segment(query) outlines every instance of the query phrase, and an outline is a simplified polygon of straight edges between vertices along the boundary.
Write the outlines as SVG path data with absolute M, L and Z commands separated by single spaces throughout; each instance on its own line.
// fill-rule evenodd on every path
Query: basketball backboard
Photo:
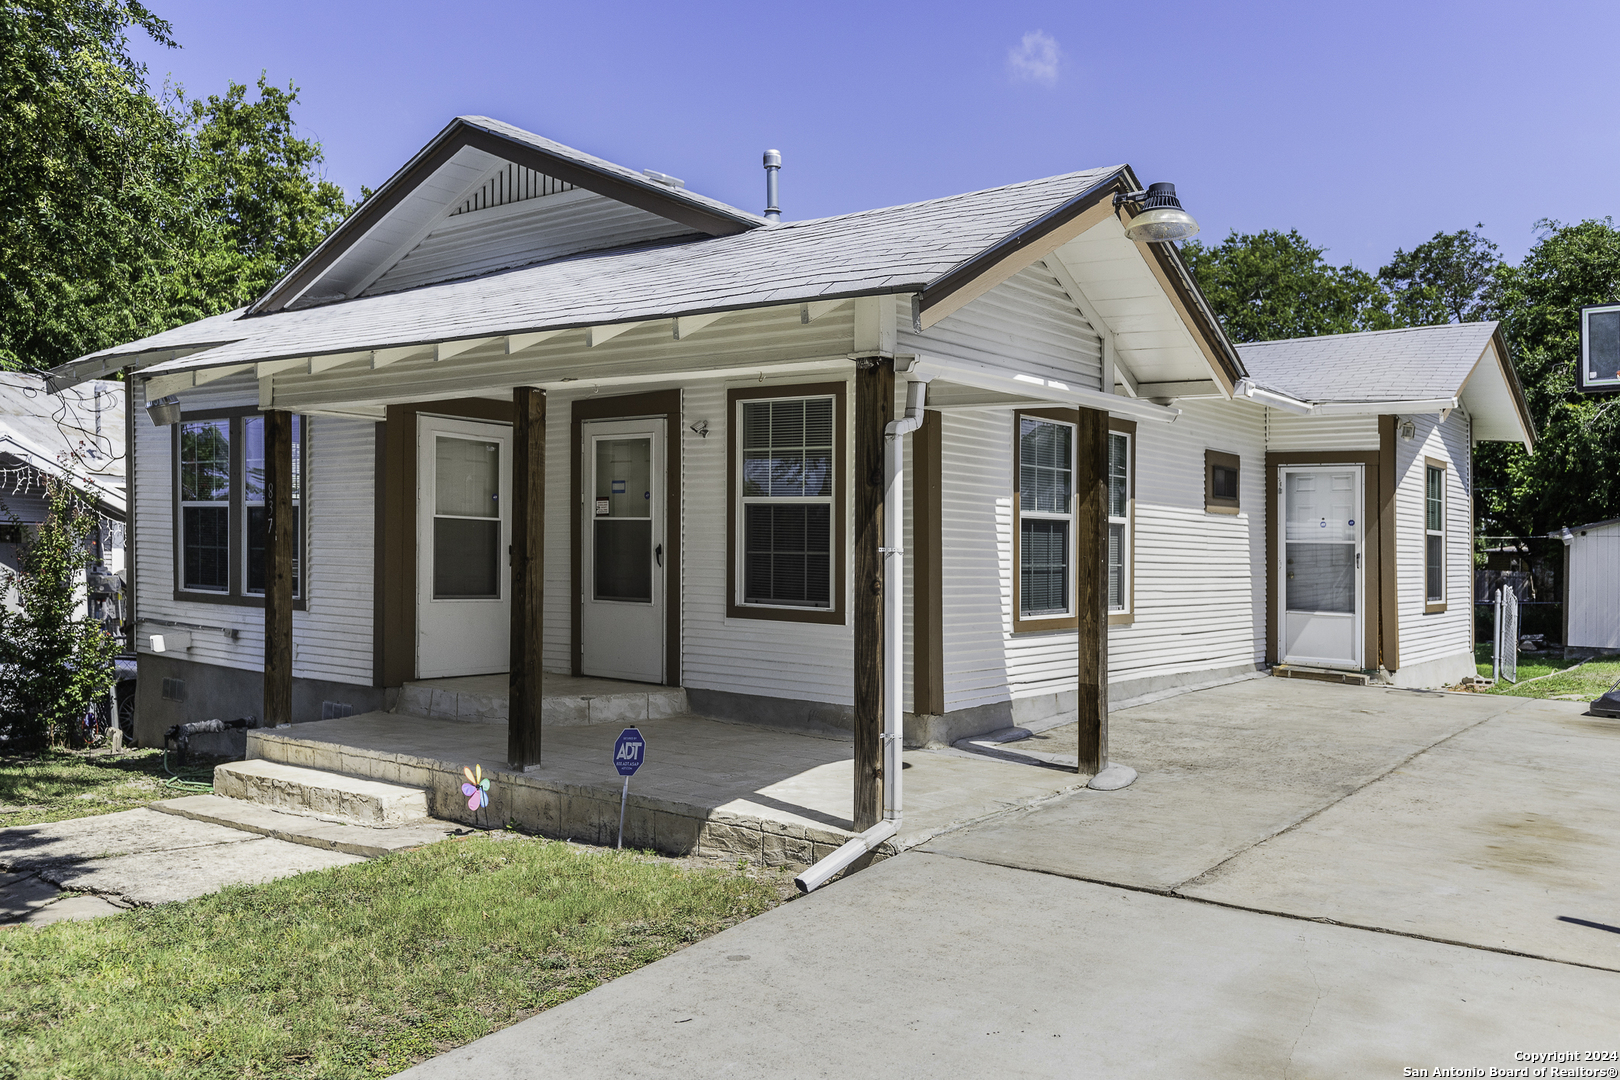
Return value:
M 1577 373 L 1577 387 L 1582 393 L 1620 391 L 1620 303 L 1585 306 L 1581 310 L 1580 356 Z

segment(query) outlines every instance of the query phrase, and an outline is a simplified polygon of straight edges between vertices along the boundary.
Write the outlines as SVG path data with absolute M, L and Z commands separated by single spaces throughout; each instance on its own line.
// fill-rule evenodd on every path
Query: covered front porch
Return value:
M 739 858 L 761 866 L 810 865 L 854 836 L 854 743 L 849 739 L 681 714 L 634 721 L 647 743 L 646 762 L 631 781 L 624 823 L 624 844 L 671 854 Z M 509 736 L 505 722 L 468 722 L 395 713 L 371 713 L 249 733 L 248 757 L 424 789 L 432 816 L 479 825 L 510 825 L 551 837 L 608 845 L 616 843 L 622 785 L 612 759 L 617 723 L 546 724 L 544 765 L 515 771 L 505 765 Z M 1085 786 L 1090 774 L 1013 762 L 948 749 L 905 751 L 906 813 L 899 833 L 881 849 L 890 853 L 914 846 L 950 830 Z M 492 778 L 489 807 L 471 812 L 461 790 L 463 768 L 475 765 Z M 614 711 L 633 711 L 635 694 L 596 697 Z

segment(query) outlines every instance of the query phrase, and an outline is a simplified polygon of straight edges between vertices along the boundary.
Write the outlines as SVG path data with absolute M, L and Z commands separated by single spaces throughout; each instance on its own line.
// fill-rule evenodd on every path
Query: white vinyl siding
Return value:
M 1416 425 L 1412 441 L 1396 436 L 1396 566 L 1400 661 L 1402 668 L 1452 657 L 1467 657 L 1472 647 L 1472 484 L 1470 420 L 1464 409 L 1457 409 L 1442 423 L 1435 414 L 1406 417 Z M 1427 526 L 1427 458 L 1446 462 L 1444 522 L 1444 594 L 1452 600 L 1444 612 L 1426 613 L 1428 587 L 1426 570 Z
M 1185 401 L 1176 424 L 1139 423 L 1136 435 L 1132 525 L 1134 623 L 1109 628 L 1110 684 L 1255 665 L 1264 657 L 1264 516 L 1251 508 L 1265 505 L 1260 470 L 1244 470 L 1240 480 L 1243 511 L 1235 515 L 1208 515 L 1204 509 L 1204 450 L 1213 443 L 1246 457 L 1263 457 L 1263 410 L 1241 403 Z M 946 712 L 1015 699 L 1074 692 L 1078 640 L 1074 630 L 1014 635 L 1012 631 L 1012 412 L 985 409 L 942 412 L 942 553 Z
M 1273 452 L 1308 451 L 1343 452 L 1349 451 L 1380 450 L 1380 441 L 1377 416 L 1300 416 L 1272 410 L 1265 410 L 1266 450 Z
M 294 610 L 294 676 L 369 686 L 373 680 L 373 653 L 375 424 L 366 421 L 323 417 L 312 423 L 308 438 L 310 517 L 308 524 L 309 566 L 307 610 Z M 174 658 L 254 671 L 263 670 L 264 616 L 261 608 L 175 599 L 175 470 L 173 429 L 155 426 L 145 418 L 144 397 L 138 385 L 134 391 L 137 416 L 133 464 L 137 472 L 137 530 L 138 617 L 220 628 L 191 631 L 192 645 Z M 256 406 L 258 384 L 250 377 L 235 377 L 186 393 L 187 411 Z M 154 626 L 142 629 L 139 642 L 144 652 L 149 634 L 161 630 Z M 242 711 L 257 713 L 257 703 L 243 702 Z
M 1614 614 L 1620 607 L 1620 523 L 1610 523 L 1587 529 L 1571 526 L 1573 538 L 1568 548 L 1568 571 L 1566 577 L 1567 645 L 1580 648 L 1620 650 L 1620 621 Z

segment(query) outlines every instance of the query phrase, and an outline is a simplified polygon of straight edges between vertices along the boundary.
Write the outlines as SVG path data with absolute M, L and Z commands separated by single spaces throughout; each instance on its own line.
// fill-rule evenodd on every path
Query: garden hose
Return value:
M 210 793 L 214 790 L 209 769 L 210 780 L 206 782 L 194 779 L 189 779 L 171 770 L 168 761 L 169 752 L 166 748 L 163 753 L 162 764 L 163 770 L 169 776 L 159 779 L 161 783 L 167 786 L 179 788 L 185 790 Z M 201 770 L 188 770 L 195 775 L 199 774 Z

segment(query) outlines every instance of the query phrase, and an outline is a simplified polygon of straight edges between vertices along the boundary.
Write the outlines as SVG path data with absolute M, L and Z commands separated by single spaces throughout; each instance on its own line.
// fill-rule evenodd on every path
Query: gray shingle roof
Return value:
M 1120 169 L 1112 166 L 902 206 L 768 226 L 733 235 L 574 257 L 475 278 L 320 306 L 241 318 L 235 313 L 217 316 L 85 358 L 92 359 L 226 342 L 197 355 L 149 368 L 150 372 L 598 324 L 851 296 L 915 291 L 1027 223 L 1051 211 Z
M 1493 321 L 1300 338 L 1237 345 L 1241 357 L 1255 384 L 1310 402 L 1342 402 L 1426 400 L 1455 396 L 1489 344 L 1498 324 Z

